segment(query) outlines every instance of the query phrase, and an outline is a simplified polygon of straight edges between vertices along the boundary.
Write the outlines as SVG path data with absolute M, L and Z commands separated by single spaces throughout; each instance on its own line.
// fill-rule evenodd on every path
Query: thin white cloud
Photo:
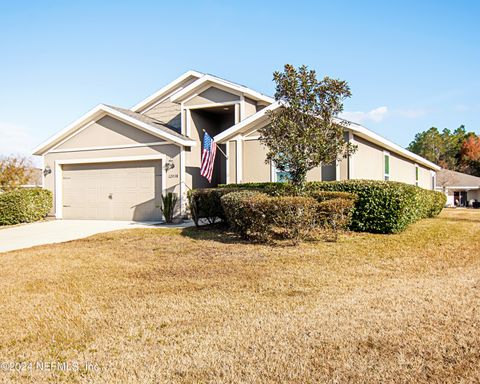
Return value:
M 0 155 L 5 155 L 16 154 L 25 155 L 29 156 L 36 143 L 35 138 L 31 136 L 25 128 L 12 123 L 0 121 Z
M 344 112 L 339 116 L 345 119 L 360 124 L 368 121 L 377 122 L 381 122 L 386 118 L 389 113 L 388 106 L 381 106 L 367 112 L 359 111 L 355 111 L 351 112 L 347 111 Z
M 428 109 L 422 108 L 415 108 L 411 109 L 404 109 L 398 110 L 398 115 L 402 116 L 403 117 L 411 119 L 415 119 L 426 115 L 430 112 Z

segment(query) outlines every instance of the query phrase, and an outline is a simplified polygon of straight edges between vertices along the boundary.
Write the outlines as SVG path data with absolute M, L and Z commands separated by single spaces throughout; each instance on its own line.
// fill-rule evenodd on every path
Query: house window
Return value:
M 291 177 L 290 172 L 278 170 L 279 169 L 275 169 L 275 181 L 278 182 L 287 182 L 291 180 Z
M 384 180 L 388 181 L 389 179 L 390 181 L 390 155 L 388 152 L 384 152 Z
M 271 165 L 271 169 L 272 181 L 277 182 L 286 182 L 291 181 L 291 175 L 289 171 L 287 170 L 283 171 L 277 168 L 276 165 L 272 161 Z
M 419 169 L 418 165 L 415 165 L 415 185 L 418 186 L 419 184 Z
M 436 184 L 436 173 L 433 171 L 431 171 L 431 189 L 434 190 L 435 190 Z

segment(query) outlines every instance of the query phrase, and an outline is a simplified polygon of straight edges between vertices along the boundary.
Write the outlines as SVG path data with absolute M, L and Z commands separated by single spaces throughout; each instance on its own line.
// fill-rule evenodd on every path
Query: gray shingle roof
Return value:
M 456 187 L 454 186 L 463 187 L 473 187 L 477 186 L 480 187 L 480 177 L 478 177 L 446 169 L 443 169 L 437 172 L 437 186 L 439 187 L 443 186 Z
M 147 116 L 136 112 L 131 111 L 131 110 L 109 105 L 107 105 L 108 107 L 116 110 L 133 118 L 149 125 L 153 128 L 173 135 L 181 139 L 185 140 L 189 140 L 191 139 L 177 132 L 173 127 L 169 126 L 165 123 Z

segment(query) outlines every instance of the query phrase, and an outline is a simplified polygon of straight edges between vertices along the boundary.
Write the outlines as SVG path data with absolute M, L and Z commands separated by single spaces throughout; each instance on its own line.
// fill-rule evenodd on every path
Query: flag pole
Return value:
M 223 154 L 226 159 L 228 159 L 228 157 L 221 148 L 217 145 L 218 150 Z M 205 133 L 207 133 L 205 129 L 203 129 L 201 130 Z

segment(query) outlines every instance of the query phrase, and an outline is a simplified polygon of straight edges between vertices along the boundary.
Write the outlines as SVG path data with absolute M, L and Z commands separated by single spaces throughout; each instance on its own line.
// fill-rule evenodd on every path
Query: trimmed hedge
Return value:
M 390 181 L 360 180 L 348 180 L 344 181 L 324 182 L 306 182 L 306 193 L 318 193 L 319 191 L 346 192 L 355 194 L 357 198 L 352 215 L 350 229 L 356 231 L 378 233 L 397 233 L 402 231 L 410 224 L 420 219 L 438 215 L 445 205 L 446 199 L 444 193 L 427 190 L 408 184 Z M 292 187 L 287 183 L 247 183 L 245 184 L 233 184 L 220 186 L 225 189 L 229 188 L 264 191 L 271 195 L 282 195 L 290 193 Z
M 52 193 L 47 190 L 39 188 L 33 188 L 31 189 L 18 189 L 13 191 L 0 194 L 0 225 L 9 225 L 32 222 L 40 220 L 46 217 L 53 205 Z
M 316 201 L 320 203 L 335 199 L 349 200 L 355 203 L 357 199 L 357 195 L 353 193 L 348 192 L 328 191 L 324 191 L 310 190 L 305 192 L 306 195 L 311 197 L 315 199 Z
M 189 206 L 192 218 L 198 228 L 200 219 L 205 219 L 210 224 L 227 221 L 226 215 L 221 200 L 222 196 L 234 192 L 247 190 L 265 193 L 271 196 L 288 196 L 292 194 L 293 189 L 288 187 L 284 188 L 285 183 L 265 183 L 266 188 L 259 184 L 246 184 L 240 184 L 233 186 L 223 186 L 220 188 L 210 188 L 190 190 L 188 193 Z M 352 200 L 356 200 L 356 195 L 351 193 L 343 192 L 321 191 L 311 191 L 306 195 L 313 198 L 318 202 L 322 202 L 327 200 L 339 198 Z M 248 187 L 242 188 L 243 185 Z
M 227 184 L 222 184 L 218 185 L 218 189 L 225 189 L 248 190 L 254 190 L 265 193 L 271 196 L 278 196 L 293 195 L 295 191 L 291 183 L 283 182 L 260 182 L 256 183 L 252 182 L 253 183 Z
M 188 195 L 189 206 L 194 224 L 198 227 L 200 219 L 206 219 L 209 224 L 213 224 L 219 221 L 225 221 L 226 219 L 220 198 L 224 195 L 238 190 L 234 188 L 206 188 L 204 189 L 189 190 Z
M 277 239 L 285 239 L 292 240 L 295 244 L 304 239 L 314 238 L 317 234 L 326 229 L 330 230 L 335 236 L 331 239 L 337 240 L 339 230 L 343 229 L 348 225 L 351 211 L 354 203 L 353 199 L 337 198 L 319 203 L 314 198 L 307 196 L 269 196 L 264 193 L 246 190 L 227 194 L 221 198 L 222 205 L 230 227 L 244 238 L 262 242 L 267 242 Z
M 337 240 L 339 231 L 347 229 L 351 222 L 356 198 L 335 198 L 323 201 L 318 203 L 318 216 L 321 220 L 320 227 L 331 230 L 331 238 L 335 241 Z
M 224 213 L 232 230 L 236 231 L 244 238 L 249 238 L 262 241 L 266 239 L 266 224 L 267 218 L 271 213 L 267 208 L 268 197 L 266 194 L 253 191 L 238 191 L 222 196 L 221 201 L 222 210 Z

